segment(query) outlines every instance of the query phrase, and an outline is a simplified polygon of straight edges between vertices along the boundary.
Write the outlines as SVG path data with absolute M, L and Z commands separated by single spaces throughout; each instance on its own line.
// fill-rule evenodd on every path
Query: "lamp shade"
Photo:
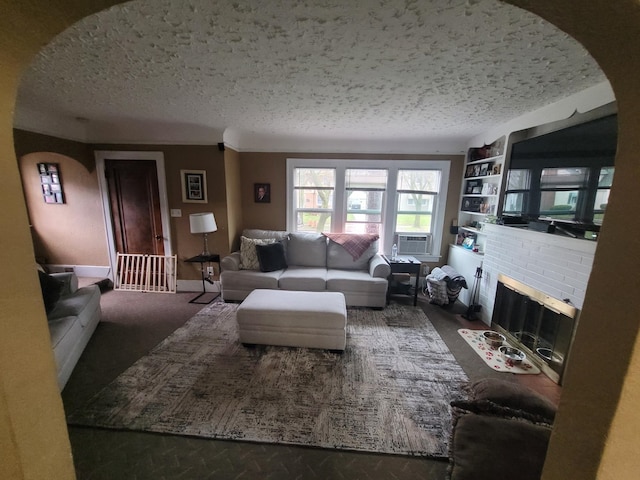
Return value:
M 190 214 L 190 231 L 192 234 L 205 233 L 209 233 L 217 231 L 217 227 L 213 212 L 206 212 L 202 213 Z

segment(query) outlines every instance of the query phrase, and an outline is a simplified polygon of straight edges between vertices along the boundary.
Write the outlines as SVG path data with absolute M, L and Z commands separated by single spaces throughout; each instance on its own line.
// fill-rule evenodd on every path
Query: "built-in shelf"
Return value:
M 467 253 L 470 255 L 482 257 L 484 253 L 479 251 L 475 252 L 471 249 L 466 248 L 461 245 L 449 244 L 453 248 L 458 249 Z
M 475 160 L 471 160 L 467 161 L 467 165 L 472 164 L 479 164 L 489 162 L 491 162 L 502 159 L 502 154 L 494 156 L 491 157 Z
M 500 193 L 503 181 L 504 157 L 506 137 L 501 137 L 491 144 L 480 147 L 472 147 L 468 149 L 464 173 L 462 181 L 458 223 L 460 226 L 455 244 L 461 245 L 467 237 L 472 237 L 475 245 L 482 251 L 487 237 L 480 228 L 474 226 L 484 221 L 488 215 L 496 215 L 500 199 Z

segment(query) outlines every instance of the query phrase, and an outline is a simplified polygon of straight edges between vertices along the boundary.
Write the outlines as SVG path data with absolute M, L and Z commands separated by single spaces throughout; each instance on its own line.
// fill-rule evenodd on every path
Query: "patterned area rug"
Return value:
M 392 304 L 380 311 L 356 308 L 348 308 L 347 347 L 343 354 L 314 349 L 262 346 L 247 348 L 239 344 L 235 320 L 236 304 L 216 303 L 206 307 L 96 395 L 87 405 L 70 415 L 69 424 L 268 443 L 279 443 L 395 454 L 446 457 L 451 427 L 450 400 L 465 398 L 466 375 L 420 308 Z

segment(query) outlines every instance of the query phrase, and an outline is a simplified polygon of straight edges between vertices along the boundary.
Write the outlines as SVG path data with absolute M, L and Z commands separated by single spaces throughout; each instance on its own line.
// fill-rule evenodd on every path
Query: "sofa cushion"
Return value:
M 335 292 L 352 292 L 377 293 L 386 298 L 387 284 L 387 280 L 382 278 L 375 278 L 371 277 L 368 271 L 343 270 L 335 269 L 327 269 L 327 290 Z
M 326 290 L 326 282 L 327 272 L 325 268 L 299 267 L 293 266 L 284 271 L 280 277 L 278 283 L 279 288 L 283 290 L 314 291 L 322 291 Z
M 286 240 L 288 236 L 288 232 L 284 231 L 276 230 L 250 229 L 244 229 L 241 235 L 248 238 L 259 239 L 276 239 L 277 241 Z
M 291 233 L 289 237 L 287 253 L 287 262 L 289 266 L 312 267 L 326 267 L 327 261 L 327 239 L 324 235 L 317 233 Z
M 61 297 L 48 316 L 49 321 L 67 317 L 79 317 L 83 327 L 84 327 L 93 313 L 99 306 L 100 302 L 100 291 L 98 285 L 92 285 L 80 288 L 70 295 Z
M 270 272 L 287 268 L 287 264 L 285 256 L 284 245 L 280 242 L 275 242 L 275 243 L 264 245 L 256 245 L 256 251 L 258 258 L 260 269 L 263 272 Z
M 454 411 L 454 421 L 449 455 L 450 463 L 448 480 L 494 480 L 498 478 L 516 478 L 520 480 L 540 480 L 551 431 L 551 426 L 535 424 L 522 419 L 504 418 L 496 416 L 482 415 L 464 411 Z
M 223 290 L 235 290 L 250 291 L 254 289 L 278 289 L 278 279 L 283 271 L 264 272 L 243 270 L 237 271 L 223 271 L 221 275 L 221 281 L 223 286 Z
M 263 245 L 276 242 L 275 238 L 265 239 L 254 239 L 242 236 L 241 239 L 241 246 L 240 253 L 241 257 L 240 264 L 240 269 L 249 270 L 258 270 L 260 268 L 256 250 L 256 245 Z
M 52 348 L 56 348 L 60 342 L 74 325 L 77 321 L 77 317 L 73 316 L 68 316 L 66 317 L 61 317 L 48 322 L 48 324 L 51 340 L 51 344 Z
M 38 270 L 38 274 L 40 283 L 43 300 L 45 308 L 47 314 L 52 311 L 60 297 L 64 283 L 48 274 Z
M 327 267 L 331 269 L 356 270 L 367 270 L 370 259 L 378 252 L 378 240 L 374 241 L 361 255 L 360 257 L 354 260 L 352 255 L 341 245 L 330 239 L 329 238 L 327 250 Z

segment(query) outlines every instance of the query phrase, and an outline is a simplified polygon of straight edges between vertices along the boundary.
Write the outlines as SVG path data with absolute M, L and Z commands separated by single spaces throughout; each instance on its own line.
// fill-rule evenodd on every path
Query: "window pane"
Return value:
M 381 229 L 381 223 L 351 223 L 347 222 L 345 226 L 345 233 L 371 233 L 380 235 Z
M 303 168 L 296 168 L 294 174 L 294 186 L 297 187 L 311 186 L 320 187 L 335 187 L 335 169 Z
M 569 168 L 546 168 L 542 170 L 540 184 L 541 188 L 584 188 L 586 185 L 588 174 L 588 168 L 582 167 L 573 167 Z
M 524 169 L 512 169 L 514 170 L 509 170 L 506 190 L 526 190 L 530 188 L 530 170 Z
M 369 213 L 380 213 L 382 209 L 384 195 L 384 191 L 365 191 L 356 190 L 352 191 L 347 191 L 347 214 L 360 212 Z
M 548 216 L 552 218 L 573 220 L 575 217 L 575 213 L 579 190 L 573 190 L 571 191 L 545 191 L 541 192 L 540 215 Z
M 347 190 L 358 189 L 364 190 L 369 189 L 386 189 L 387 181 L 387 170 L 375 169 L 347 169 L 345 173 L 345 186 Z
M 418 214 L 416 213 L 412 214 L 398 213 L 396 217 L 396 226 L 395 231 L 403 233 L 412 232 L 427 233 L 431 232 L 432 217 L 431 213 Z
M 331 213 L 325 212 L 297 212 L 297 231 L 304 232 L 316 232 L 329 233 L 331 229 Z
M 398 182 L 397 187 L 399 191 L 420 191 L 437 193 L 439 191 L 440 179 L 440 171 L 436 170 L 400 170 L 398 173 Z
M 306 189 L 297 189 L 294 191 L 295 195 L 295 209 L 333 209 L 334 199 L 334 190 L 326 190 L 310 189 L 304 188 Z
M 600 169 L 599 179 L 598 183 L 598 187 L 611 187 L 614 173 L 614 167 L 605 167 Z
M 517 192 L 515 193 L 507 193 L 505 197 L 505 201 L 503 209 L 503 212 L 509 214 L 522 214 L 523 212 L 526 193 L 524 192 Z
M 403 213 L 420 212 L 425 212 L 432 213 L 434 202 L 434 195 L 423 193 L 400 193 L 398 196 L 398 211 Z

